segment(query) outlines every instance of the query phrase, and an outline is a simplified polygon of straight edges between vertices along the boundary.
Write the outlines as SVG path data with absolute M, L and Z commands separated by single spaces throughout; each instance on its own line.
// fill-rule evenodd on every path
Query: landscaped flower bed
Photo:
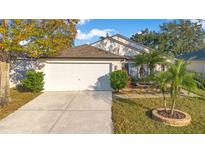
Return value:
M 175 126 L 180 127 L 185 126 L 191 123 L 191 116 L 188 114 L 179 110 L 174 109 L 173 115 L 169 114 L 171 113 L 171 111 L 169 108 L 167 111 L 163 108 L 157 108 L 152 111 L 152 118 L 158 121 L 171 126 Z

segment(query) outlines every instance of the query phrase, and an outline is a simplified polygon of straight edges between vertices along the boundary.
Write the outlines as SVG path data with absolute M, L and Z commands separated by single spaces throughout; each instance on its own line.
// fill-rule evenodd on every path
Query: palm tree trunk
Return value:
M 150 66 L 150 75 L 154 74 L 154 67 L 152 66 Z
M 163 100 L 165 111 L 167 111 L 167 104 L 166 100 L 165 93 L 163 93 Z
M 176 100 L 175 95 L 172 100 L 171 115 L 173 115 L 175 106 L 175 104 Z

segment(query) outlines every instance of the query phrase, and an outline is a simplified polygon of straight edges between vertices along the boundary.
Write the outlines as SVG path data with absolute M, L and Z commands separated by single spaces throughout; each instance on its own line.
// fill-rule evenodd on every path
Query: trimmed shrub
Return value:
M 197 84 L 198 88 L 203 89 L 205 88 L 205 74 L 204 73 L 194 72 L 195 74 L 194 78 L 197 82 Z
M 26 72 L 26 77 L 22 80 L 21 81 L 21 86 L 27 91 L 35 92 L 39 92 L 43 90 L 44 88 L 44 74 L 42 72 L 30 71 L 32 70 Z
M 128 75 L 127 71 L 123 70 L 118 70 L 113 72 L 112 72 L 110 77 L 111 85 L 111 86 L 114 90 L 119 91 L 121 89 L 125 88 L 128 83 Z

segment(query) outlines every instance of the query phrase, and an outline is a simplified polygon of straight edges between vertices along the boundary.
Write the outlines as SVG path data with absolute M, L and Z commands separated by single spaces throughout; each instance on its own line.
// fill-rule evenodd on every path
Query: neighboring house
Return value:
M 144 51 L 147 52 L 150 50 L 145 46 L 137 43 L 121 35 L 118 34 L 113 36 L 105 38 L 89 45 L 83 45 L 71 48 L 67 50 L 62 51 L 59 56 L 47 57 L 42 57 L 37 60 L 33 59 L 18 59 L 12 62 L 10 75 L 11 77 L 11 86 L 14 86 L 19 83 L 20 80 L 23 79 L 27 70 L 31 70 L 43 71 L 45 75 L 44 79 L 45 83 L 44 87 L 45 91 L 59 91 L 82 90 L 111 90 L 109 76 L 110 73 L 115 70 L 127 69 L 130 75 L 135 76 L 139 74 L 140 67 L 136 67 L 133 60 L 134 56 Z
M 190 58 L 190 63 L 187 68 L 188 69 L 192 71 L 196 71 L 198 72 L 205 73 L 205 49 L 203 49 L 189 53 L 183 55 L 178 57 L 178 58 L 186 60 L 189 60 Z

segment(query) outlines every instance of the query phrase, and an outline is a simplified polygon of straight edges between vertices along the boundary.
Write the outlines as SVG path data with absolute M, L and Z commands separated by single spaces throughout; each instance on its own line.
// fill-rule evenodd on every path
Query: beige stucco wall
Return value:
M 61 59 L 55 58 L 52 59 L 41 59 L 40 62 L 41 64 L 52 63 L 83 63 L 81 64 L 85 63 L 89 63 L 93 64 L 98 63 L 105 63 L 105 64 L 107 63 L 112 64 L 112 71 L 116 70 L 115 69 L 116 67 L 118 71 L 119 70 L 122 68 L 121 60 L 119 59 L 68 59 L 64 58 L 66 59 L 60 58 Z M 44 68 L 42 68 L 42 71 L 44 71 Z
M 49 58 L 47 59 L 30 60 L 26 59 L 19 59 L 14 61 L 13 60 L 11 64 L 10 75 L 10 87 L 13 87 L 20 83 L 20 79 L 21 81 L 25 76 L 26 71 L 30 70 L 34 70 L 38 71 L 45 72 L 45 65 L 48 63 L 94 63 L 92 64 L 99 63 L 107 63 L 112 64 L 112 71 L 116 70 L 114 69 L 120 70 L 122 67 L 121 60 L 119 59 L 77 59 L 59 58 Z

